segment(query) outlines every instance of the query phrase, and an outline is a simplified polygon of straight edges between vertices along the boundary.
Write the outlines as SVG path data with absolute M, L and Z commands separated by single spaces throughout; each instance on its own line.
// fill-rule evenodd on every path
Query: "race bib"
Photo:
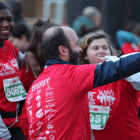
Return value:
M 21 101 L 22 100 L 26 99 L 27 94 L 19 78 L 20 77 L 13 77 L 15 78 L 5 79 L 4 78 L 3 82 L 4 87 L 5 95 L 8 101 L 13 102 Z
M 109 113 L 110 107 L 108 106 L 106 107 L 93 105 L 89 105 L 90 111 L 90 117 L 91 129 L 96 130 L 100 130 L 104 129 L 106 124 L 109 117 Z

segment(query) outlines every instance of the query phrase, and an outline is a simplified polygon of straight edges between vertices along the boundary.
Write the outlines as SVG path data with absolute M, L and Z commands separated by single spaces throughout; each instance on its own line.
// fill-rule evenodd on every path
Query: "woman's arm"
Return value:
M 1 114 L 0 116 L 0 138 L 3 139 L 10 139 L 11 137 L 11 135 L 8 129 L 4 123 L 1 117 Z
M 118 31 L 117 32 L 116 37 L 119 44 L 120 48 L 122 48 L 122 45 L 127 42 L 137 44 L 140 42 L 140 38 L 138 38 L 132 33 L 126 31 L 120 30 Z

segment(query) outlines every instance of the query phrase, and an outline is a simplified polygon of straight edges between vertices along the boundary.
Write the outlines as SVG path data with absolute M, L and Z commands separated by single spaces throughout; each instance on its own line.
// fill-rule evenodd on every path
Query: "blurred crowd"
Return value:
M 135 54 L 133 63 L 132 57 L 124 61 L 123 58 L 137 52 L 140 52 L 140 23 L 132 21 L 133 22 L 128 23 L 125 30 L 118 30 L 116 33 L 116 39 L 119 46 L 119 50 L 115 49 L 118 47 L 113 44 L 110 36 L 101 28 L 102 18 L 101 12 L 96 8 L 92 6 L 85 7 L 82 12 L 73 22 L 72 26 L 68 29 L 69 25 L 64 26 L 53 23 L 49 20 L 44 21 L 40 19 L 38 19 L 31 29 L 22 15 L 23 8 L 20 2 L 10 0 L 6 5 L 0 2 L 0 53 L 1 57 L 0 64 L 0 80 L 1 84 L 0 89 L 0 139 L 23 140 L 27 139 L 32 140 L 50 139 L 48 140 L 76 140 L 80 139 L 87 140 L 119 140 L 140 140 L 140 73 L 136 71 L 134 67 L 139 67 L 139 64 L 135 65 Z M 79 84 L 75 84 L 66 91 L 66 94 L 71 94 L 70 91 L 77 90 L 77 97 L 73 96 L 65 98 L 66 95 L 61 95 L 62 100 L 56 95 L 54 103 L 50 102 L 50 99 L 46 100 L 42 105 L 40 101 L 44 95 L 40 96 L 43 90 L 45 95 L 54 93 L 46 91 L 49 86 L 44 91 L 42 84 L 46 82 L 48 85 L 50 79 L 47 81 L 45 74 L 51 71 L 54 72 L 51 76 L 56 76 L 61 75 L 63 82 L 63 77 L 67 75 L 66 79 L 70 76 L 70 82 L 74 83 L 79 82 Z M 75 68 L 70 68 L 72 72 L 68 76 L 69 68 L 63 70 L 60 66 L 56 69 L 62 70 L 63 76 L 58 71 L 54 71 L 53 68 L 45 72 L 44 68 L 50 69 L 51 65 L 68 64 L 65 62 L 61 62 L 60 59 L 64 60 L 68 57 L 66 55 L 69 49 L 70 54 L 69 59 L 70 64 L 77 64 L 76 58 L 77 54 L 70 48 L 67 50 L 61 42 L 68 45 L 75 40 L 76 35 L 78 38 L 75 50 L 80 50 L 80 55 L 78 61 L 78 65 L 90 64 L 89 69 L 87 68 L 81 67 L 81 71 L 77 77 L 72 75 L 76 72 Z M 42 112 L 43 106 L 51 106 L 52 111 L 57 104 L 62 107 L 57 108 L 55 115 L 49 110 L 48 114 L 53 115 L 48 118 Z M 61 27 L 66 35 L 65 37 L 60 30 L 57 38 L 51 42 L 52 37 L 48 36 L 56 31 L 51 29 Z M 91 79 L 88 73 L 95 69 L 91 64 L 97 65 L 98 69 L 102 70 L 92 75 L 96 78 Z M 55 52 L 56 56 L 52 52 L 56 49 L 52 47 L 56 45 L 59 41 L 61 47 L 59 49 L 60 55 L 58 55 L 58 51 Z M 21 91 L 16 88 L 22 85 L 23 91 L 22 97 L 15 96 Z M 88 99 L 84 97 L 84 101 L 80 101 L 83 95 L 78 95 L 81 92 L 86 92 Z M 63 92 L 63 88 L 69 84 L 67 80 L 63 83 L 63 87 L 59 90 Z M 130 60 L 134 65 L 129 68 L 125 67 Z M 48 119 L 55 118 L 55 116 L 60 116 L 50 123 Z M 34 111 L 36 108 L 41 109 L 35 115 Z M 87 117 L 90 117 L 90 130 L 88 124 Z M 113 65 L 107 66 L 108 61 L 112 61 Z M 18 65 L 22 64 L 24 60 L 25 64 L 19 69 Z M 67 42 L 67 36 L 71 36 L 70 42 Z M 45 37 L 51 39 L 46 42 L 43 40 Z M 120 73 L 114 69 L 120 69 L 124 69 Z M 39 85 L 42 77 L 45 82 Z M 58 113 L 63 111 L 64 118 Z M 27 63 L 29 59 L 33 69 Z M 104 68 L 99 68 L 101 64 L 105 64 Z M 89 87 L 83 88 L 89 81 Z M 45 47 L 47 43 L 51 50 Z M 88 104 L 88 108 L 82 103 L 86 104 L 86 100 Z M 111 74 L 113 80 L 108 79 Z M 72 112 L 65 113 L 68 109 Z M 54 83 L 58 84 L 53 77 Z M 67 110 L 63 109 L 68 105 Z M 86 113 L 83 118 L 82 113 Z M 4 73 L 10 71 L 7 75 Z M 29 56 L 25 56 L 28 52 Z M 88 72 L 85 76 L 81 76 Z M 56 101 L 60 99 L 60 103 Z M 83 106 L 80 108 L 76 107 L 78 106 Z M 113 69 L 110 71 L 109 67 Z M 67 101 L 70 97 L 71 100 Z M 54 59 L 54 61 L 48 61 Z M 120 63 L 114 63 L 118 61 Z M 100 77 L 96 76 L 100 74 Z M 40 89 L 35 92 L 36 89 Z M 68 122 L 74 122 L 71 124 Z

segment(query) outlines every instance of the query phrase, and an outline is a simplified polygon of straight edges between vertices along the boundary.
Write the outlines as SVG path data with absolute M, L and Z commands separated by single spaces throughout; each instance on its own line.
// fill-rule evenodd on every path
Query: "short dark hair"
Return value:
M 26 24 L 23 23 L 23 22 L 20 22 L 16 23 L 12 31 L 12 36 L 17 38 L 21 39 L 23 35 L 25 35 L 28 41 L 29 39 L 31 34 L 29 29 Z
M 62 46 L 60 45 L 67 47 L 70 51 L 71 46 L 70 48 L 70 43 L 62 28 L 59 26 L 60 27 L 55 27 L 54 32 L 50 35 L 48 35 L 44 34 L 42 40 L 42 49 L 45 61 L 48 61 L 50 59 L 59 59 L 59 46 Z

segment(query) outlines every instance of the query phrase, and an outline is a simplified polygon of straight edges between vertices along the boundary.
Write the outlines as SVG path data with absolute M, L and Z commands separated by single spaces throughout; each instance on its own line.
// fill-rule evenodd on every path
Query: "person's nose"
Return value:
M 82 49 L 79 45 L 79 52 L 82 53 Z
M 100 54 L 104 53 L 104 50 L 101 48 L 99 48 L 98 51 L 98 53 L 102 53 Z
M 9 23 L 5 20 L 3 22 L 3 27 L 9 27 Z

